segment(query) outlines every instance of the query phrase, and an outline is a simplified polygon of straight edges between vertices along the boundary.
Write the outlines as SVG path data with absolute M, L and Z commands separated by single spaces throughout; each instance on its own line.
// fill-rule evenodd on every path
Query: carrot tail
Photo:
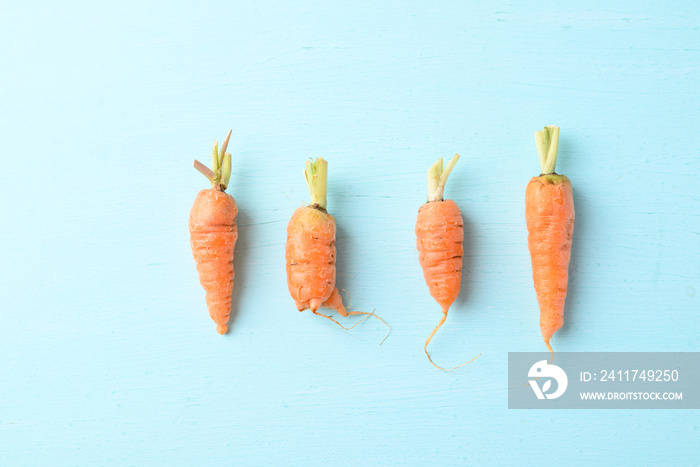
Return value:
M 388 337 L 391 331 L 390 326 L 382 318 L 375 314 L 373 309 L 373 312 L 352 311 L 347 313 L 350 315 L 367 315 L 367 316 L 353 325 L 353 327 L 360 323 L 371 316 L 373 316 L 382 322 L 386 326 L 388 330 L 386 334 L 382 340 L 379 345 L 381 346 Z
M 363 321 L 369 318 L 370 313 L 366 313 L 368 316 L 365 317 L 360 320 L 350 327 L 346 327 L 344 326 L 335 319 L 330 316 L 324 314 L 317 311 L 311 310 L 316 315 L 324 317 L 332 321 L 345 330 L 350 330 L 352 329 Z M 357 312 L 352 312 L 355 313 Z
M 381 345 L 386 339 L 390 333 L 391 328 L 383 319 L 374 313 L 374 309 L 372 312 L 366 312 L 356 311 L 348 312 L 347 315 L 367 315 L 358 321 L 350 327 L 345 327 L 339 322 L 335 319 L 330 316 L 311 310 L 315 314 L 324 317 L 332 321 L 345 330 L 351 330 L 358 325 L 369 318 L 371 316 L 373 316 L 381 321 L 386 325 L 388 329 L 387 333 L 382 340 L 379 345 Z
M 552 346 L 551 347 L 550 343 L 548 339 L 545 343 L 551 355 L 551 358 L 549 364 L 552 364 L 554 356 L 554 354 Z
M 443 309 L 443 316 L 438 324 L 427 339 L 424 346 L 424 351 L 430 362 L 434 367 L 443 371 L 449 372 L 461 367 L 473 361 L 479 357 L 481 353 L 475 357 L 468 361 L 461 364 L 450 369 L 446 369 L 435 364 L 429 354 L 427 350 L 427 346 L 431 341 L 433 337 L 438 330 L 444 323 L 446 319 L 447 315 L 448 309 Z

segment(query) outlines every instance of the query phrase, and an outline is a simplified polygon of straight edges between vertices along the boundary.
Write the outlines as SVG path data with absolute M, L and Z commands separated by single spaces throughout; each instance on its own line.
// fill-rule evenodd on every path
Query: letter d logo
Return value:
M 530 369 L 528 373 L 528 377 L 536 379 L 530 379 L 529 383 L 538 399 L 555 399 L 561 396 L 565 391 L 568 385 L 568 378 L 565 372 L 558 366 L 552 364 L 548 364 L 546 360 L 542 360 L 535 363 Z M 537 382 L 538 378 L 553 378 L 557 383 L 557 387 L 555 392 L 548 394 L 547 392 L 551 387 L 551 379 L 545 381 L 541 390 Z

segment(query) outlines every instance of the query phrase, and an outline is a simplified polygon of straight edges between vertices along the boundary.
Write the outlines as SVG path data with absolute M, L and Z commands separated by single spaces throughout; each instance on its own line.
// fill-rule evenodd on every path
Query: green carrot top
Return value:
M 443 159 L 441 158 L 432 165 L 428 171 L 427 175 L 428 185 L 428 202 L 439 201 L 443 201 L 444 190 L 446 182 L 451 171 L 459 158 L 459 153 L 454 156 L 443 170 Z
M 328 163 L 322 158 L 318 158 L 314 161 L 310 160 L 306 160 L 306 166 L 303 173 L 311 196 L 312 205 L 326 210 L 327 200 L 326 196 L 327 190 L 327 173 Z
M 558 153 L 559 127 L 552 125 L 544 127 L 544 130 L 536 131 L 535 136 L 541 170 L 541 175 L 545 175 L 554 174 Z
M 230 179 L 232 166 L 231 159 L 231 154 L 226 152 L 227 147 L 233 130 L 229 130 L 222 146 L 221 151 L 218 150 L 218 142 L 215 140 L 212 151 L 212 169 L 210 169 L 196 159 L 194 161 L 194 167 L 206 177 L 210 180 L 213 189 L 221 191 L 225 191 L 228 186 Z

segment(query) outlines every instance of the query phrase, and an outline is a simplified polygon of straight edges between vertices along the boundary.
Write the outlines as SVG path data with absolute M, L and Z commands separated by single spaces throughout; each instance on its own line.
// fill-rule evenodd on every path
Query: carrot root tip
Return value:
M 551 358 L 549 364 L 552 364 L 554 355 L 553 349 L 548 339 L 545 343 L 551 355 Z
M 424 347 L 424 351 L 428 359 L 433 366 L 438 369 L 446 372 L 450 372 L 470 363 L 480 357 L 482 353 L 480 353 L 475 357 L 468 361 L 449 369 L 444 368 L 434 363 L 428 351 L 427 352 L 427 347 L 438 330 L 444 323 L 447 317 L 447 312 L 448 308 L 443 308 L 443 316 L 438 325 L 434 329 L 430 335 L 425 342 Z
M 312 312 L 316 312 L 318 310 L 322 303 L 320 299 L 316 298 L 312 299 L 311 299 L 309 303 L 309 308 L 310 308 Z
M 382 322 L 387 328 L 387 332 L 386 334 L 379 344 L 380 347 L 388 337 L 391 331 L 391 327 L 379 316 L 374 313 L 375 309 L 371 312 L 367 312 L 355 311 L 348 312 L 347 315 L 357 315 L 362 314 L 367 316 L 354 324 L 350 329 L 351 329 L 370 317 L 372 316 L 376 318 Z
M 227 325 L 217 325 L 217 332 L 222 335 L 226 333 L 228 328 L 227 329 Z

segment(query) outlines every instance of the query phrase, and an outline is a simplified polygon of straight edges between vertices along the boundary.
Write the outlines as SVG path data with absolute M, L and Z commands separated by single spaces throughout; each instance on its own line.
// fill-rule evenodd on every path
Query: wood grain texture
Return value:
M 564 328 L 552 340 L 561 351 L 698 351 L 700 300 L 700 106 L 700 9 L 696 2 L 415 2 L 133 2 L 8 2 L 0 3 L 0 135 L 2 164 L 0 246 L 3 269 L 0 293 L 0 458 L 6 464 L 347 464 L 584 463 L 689 464 L 697 461 L 697 414 L 692 411 L 508 411 L 506 396 L 507 351 L 542 350 L 524 223 L 524 189 L 538 168 L 533 132 L 548 123 L 561 126 L 558 171 L 571 177 L 577 214 Z M 348 334 L 308 312 L 298 313 L 286 289 L 284 261 L 285 224 L 308 196 L 301 171 L 304 159 L 319 156 L 329 160 L 328 210 L 337 218 L 338 286 L 352 293 L 353 309 L 376 310 L 394 329 L 381 348 L 382 324 L 370 319 Z M 218 336 L 209 320 L 188 243 L 187 216 L 204 179 L 190 167 L 231 127 L 233 170 L 229 189 L 239 205 L 234 308 L 228 336 Z M 480 350 L 481 359 L 453 373 L 441 374 L 427 363 L 421 344 L 441 315 L 423 282 L 415 248 L 414 221 L 426 194 L 425 172 L 435 158 L 461 154 L 445 194 L 459 204 L 466 224 L 463 288 L 430 351 L 438 364 L 456 364 Z

